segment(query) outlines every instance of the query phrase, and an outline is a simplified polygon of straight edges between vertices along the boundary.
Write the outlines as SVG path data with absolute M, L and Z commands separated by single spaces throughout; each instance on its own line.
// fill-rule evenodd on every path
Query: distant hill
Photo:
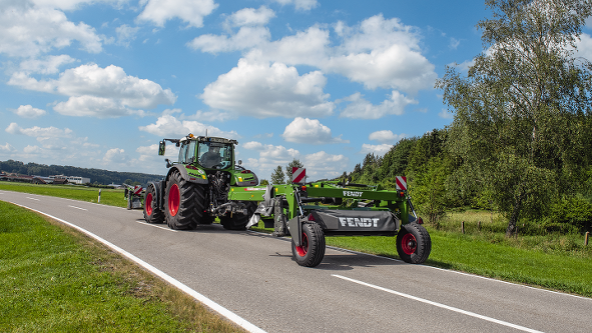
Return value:
M 161 175 L 148 174 L 128 172 L 120 172 L 97 169 L 90 169 L 71 166 L 47 165 L 32 163 L 25 164 L 19 161 L 9 160 L 7 161 L 0 161 L 0 171 L 8 173 L 16 173 L 24 175 L 48 176 L 53 175 L 77 176 L 90 178 L 91 183 L 104 185 L 113 184 L 122 184 L 126 181 L 137 182 L 145 186 L 150 182 L 160 180 L 165 176 Z

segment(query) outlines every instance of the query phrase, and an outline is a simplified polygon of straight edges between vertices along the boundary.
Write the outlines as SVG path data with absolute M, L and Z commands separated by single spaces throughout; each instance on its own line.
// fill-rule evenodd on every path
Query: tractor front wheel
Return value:
M 420 264 L 426 261 L 431 251 L 431 239 L 429 234 L 424 227 L 416 223 L 408 223 L 410 224 L 403 225 L 397 236 L 396 244 L 398 253 L 402 260 L 408 263 L 416 264 Z
M 163 210 L 161 209 L 156 201 L 157 195 L 155 187 L 153 184 L 150 184 L 146 191 L 146 195 L 144 205 L 144 212 L 143 210 L 144 219 L 149 223 L 155 224 L 159 224 L 164 222 L 165 214 Z
M 200 185 L 191 183 L 185 180 L 179 172 L 173 172 L 167 181 L 166 189 L 165 208 L 165 213 L 167 225 L 172 229 L 195 229 L 197 224 L 208 218 L 205 213 L 205 209 L 207 201 L 205 188 Z
M 302 241 L 299 247 L 295 245 L 294 238 L 292 241 L 292 251 L 294 260 L 301 266 L 310 267 L 315 267 L 319 265 L 323 259 L 325 252 L 325 237 L 322 229 L 318 223 L 304 223 L 302 226 Z

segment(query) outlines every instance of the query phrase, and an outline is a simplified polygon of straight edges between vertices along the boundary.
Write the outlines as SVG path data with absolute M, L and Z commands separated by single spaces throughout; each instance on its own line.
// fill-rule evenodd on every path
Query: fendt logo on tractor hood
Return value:
M 344 227 L 346 226 L 351 227 L 378 227 L 378 221 L 380 220 L 379 218 L 347 217 L 339 217 L 339 221 L 341 226 Z
M 363 193 L 364 192 L 350 191 L 345 191 L 344 189 L 343 194 L 343 196 L 346 197 L 362 197 Z

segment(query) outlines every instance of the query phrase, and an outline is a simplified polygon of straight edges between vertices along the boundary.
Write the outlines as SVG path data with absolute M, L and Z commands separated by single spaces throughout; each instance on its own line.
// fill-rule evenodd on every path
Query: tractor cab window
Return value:
M 188 141 L 182 142 L 181 146 L 179 150 L 179 162 L 186 164 L 190 164 L 194 162 L 195 162 L 195 151 L 196 141 L 192 140 Z
M 223 143 L 213 142 L 200 142 L 198 151 L 199 157 L 199 162 L 203 167 L 208 168 L 224 169 L 229 167 L 232 162 L 232 145 Z

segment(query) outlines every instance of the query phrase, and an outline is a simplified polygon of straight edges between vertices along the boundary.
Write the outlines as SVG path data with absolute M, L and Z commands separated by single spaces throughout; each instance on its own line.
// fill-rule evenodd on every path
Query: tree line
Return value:
M 533 222 L 545 231 L 572 232 L 590 230 L 592 218 L 592 63 L 577 53 L 578 42 L 586 19 L 592 12 L 592 2 L 587 0 L 489 0 L 485 3 L 493 12 L 492 18 L 481 21 L 477 26 L 483 33 L 484 52 L 476 56 L 467 73 L 459 72 L 455 66 L 447 66 L 446 73 L 435 85 L 443 91 L 443 100 L 454 115 L 453 123 L 447 128 L 434 130 L 421 137 L 401 140 L 382 158 L 369 153 L 349 176 L 356 182 L 378 183 L 394 189 L 394 175 L 407 175 L 410 193 L 417 205 L 432 223 L 436 223 L 446 210 L 465 206 L 500 211 L 508 220 L 506 235 L 514 234 L 519 221 Z
M 47 177 L 53 175 L 79 176 L 91 179 L 91 184 L 97 185 L 120 184 L 126 183 L 129 184 L 139 184 L 146 186 L 149 182 L 161 180 L 164 176 L 160 175 L 126 172 L 119 172 L 90 168 L 83 168 L 71 166 L 48 165 L 33 163 L 25 163 L 18 161 L 9 160 L 5 161 L 0 161 L 0 170 L 6 173 L 13 173 L 25 175 L 31 175 Z

